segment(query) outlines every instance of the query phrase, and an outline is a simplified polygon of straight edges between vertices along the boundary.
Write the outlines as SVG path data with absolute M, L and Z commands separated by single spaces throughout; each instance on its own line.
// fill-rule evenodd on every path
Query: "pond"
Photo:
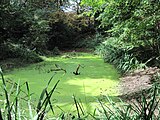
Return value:
M 54 86 L 57 81 L 60 80 L 60 81 L 52 97 L 52 103 L 54 107 L 55 111 L 59 113 L 61 111 L 70 112 L 75 110 L 74 100 L 73 99 L 73 95 L 82 103 L 84 108 L 88 111 L 92 110 L 98 103 L 97 100 L 98 98 L 104 96 L 102 95 L 107 95 L 114 98 L 118 95 L 117 84 L 118 86 L 119 80 L 119 75 L 117 71 L 112 65 L 105 63 L 104 62 L 101 57 L 88 53 L 77 53 L 77 55 L 76 56 L 72 55 L 68 56 L 50 57 L 43 57 L 44 61 L 44 62 L 33 64 L 23 68 L 15 69 L 5 74 L 5 79 L 9 78 L 14 81 L 18 82 L 21 84 L 27 81 L 28 81 L 32 95 L 31 98 L 35 103 L 35 107 L 36 107 L 37 102 L 42 91 L 42 90 L 46 87 L 47 83 L 52 76 L 54 76 L 49 86 L 49 90 L 51 90 Z M 77 75 L 73 74 L 76 70 L 78 65 L 80 65 L 78 72 L 81 74 Z M 66 70 L 66 72 L 62 70 L 58 71 L 57 68 L 61 68 L 65 70 Z M 24 89 L 26 89 L 25 86 Z

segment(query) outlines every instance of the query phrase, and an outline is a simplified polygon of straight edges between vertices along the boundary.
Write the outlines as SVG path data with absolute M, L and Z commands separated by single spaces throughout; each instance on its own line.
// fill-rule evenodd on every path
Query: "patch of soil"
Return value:
M 120 92 L 121 94 L 122 92 L 121 98 L 125 98 L 130 99 L 138 97 L 139 93 L 143 90 L 143 91 L 146 90 L 150 89 L 153 83 L 153 76 L 157 74 L 158 73 L 160 73 L 160 69 L 156 67 L 149 67 L 151 68 L 142 69 L 133 71 L 133 72 L 127 74 L 121 78 L 120 79 L 121 81 L 119 86 Z

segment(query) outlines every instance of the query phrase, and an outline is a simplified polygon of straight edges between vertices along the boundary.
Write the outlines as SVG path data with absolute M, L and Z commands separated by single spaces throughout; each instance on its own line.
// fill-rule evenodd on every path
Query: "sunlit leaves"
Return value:
M 80 4 L 89 6 L 93 7 L 97 7 L 104 4 L 106 0 L 82 0 L 82 3 Z

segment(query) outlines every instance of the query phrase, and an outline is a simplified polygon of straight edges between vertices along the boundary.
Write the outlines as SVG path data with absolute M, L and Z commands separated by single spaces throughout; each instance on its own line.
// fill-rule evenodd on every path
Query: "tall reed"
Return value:
M 45 119 L 46 114 L 50 111 L 48 110 L 51 109 L 53 115 L 54 115 L 54 111 L 53 106 L 51 102 L 51 98 L 57 86 L 60 81 L 60 80 L 57 81 L 51 90 L 48 90 L 48 88 L 54 76 L 54 75 L 51 77 L 46 86 L 42 91 L 39 99 L 37 105 L 36 109 L 33 108 L 33 105 L 31 97 L 32 95 L 30 92 L 29 83 L 27 82 L 24 84 L 26 88 L 26 93 L 21 87 L 23 86 L 18 83 L 14 83 L 10 82 L 12 85 L 11 89 L 9 90 L 7 90 L 7 83 L 4 77 L 2 70 L 0 68 L 0 73 L 2 81 L 3 90 L 5 95 L 4 101 L 7 101 L 3 103 L 5 104 L 5 106 L 3 112 L 1 108 L 0 111 L 0 120 L 6 120 L 4 119 L 10 120 L 14 119 L 17 120 L 21 120 L 22 118 L 34 120 L 41 120 Z M 28 105 L 29 115 L 27 116 L 22 113 L 22 111 L 25 111 L 25 109 L 24 107 L 21 111 L 20 107 L 21 107 L 19 103 L 23 98 L 27 103 Z M 24 95 L 27 95 L 27 100 L 21 96 L 23 94 L 21 94 L 22 92 L 26 94 Z M 14 94 L 14 96 L 9 96 L 11 95 L 10 93 Z M 16 90 L 12 89 L 15 88 Z M 6 112 L 7 110 L 7 114 Z

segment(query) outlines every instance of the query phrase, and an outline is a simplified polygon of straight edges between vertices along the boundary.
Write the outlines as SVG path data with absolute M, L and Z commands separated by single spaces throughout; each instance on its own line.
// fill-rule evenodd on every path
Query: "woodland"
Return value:
M 1 0 L 0 3 L 0 83 L 0 120 L 21 120 L 25 119 L 38 120 L 97 120 L 156 120 L 160 119 L 159 101 L 160 81 L 160 0 L 69 0 Z

